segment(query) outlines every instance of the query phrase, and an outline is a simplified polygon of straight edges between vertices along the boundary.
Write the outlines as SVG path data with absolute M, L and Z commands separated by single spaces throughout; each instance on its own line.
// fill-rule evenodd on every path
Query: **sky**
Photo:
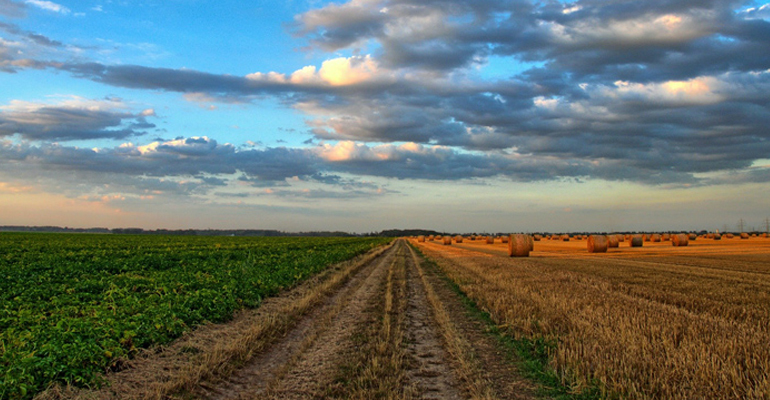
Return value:
M 770 2 L 729 0 L 584 0 L 578 1 L 482 0 L 218 1 L 200 0 L 0 0 L 0 225 L 47 225 L 113 228 L 335 230 L 361 233 L 396 228 L 421 228 L 452 232 L 538 232 L 734 229 L 741 218 L 749 228 L 763 229 L 770 212 Z

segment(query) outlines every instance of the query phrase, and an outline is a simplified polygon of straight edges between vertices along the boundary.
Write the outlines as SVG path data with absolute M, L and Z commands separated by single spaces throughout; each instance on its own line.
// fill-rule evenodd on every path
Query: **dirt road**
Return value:
M 110 384 L 98 391 L 62 393 L 57 397 L 100 398 L 193 398 L 218 399 L 415 398 L 435 399 L 494 398 L 532 398 L 531 385 L 520 378 L 512 364 L 498 348 L 495 339 L 484 333 L 484 325 L 470 316 L 458 296 L 438 274 L 435 266 L 427 263 L 403 240 L 396 240 L 393 245 L 367 257 L 334 268 L 293 290 L 266 302 L 258 309 L 244 312 L 231 323 L 206 326 L 162 349 L 147 353 L 120 371 L 107 376 Z

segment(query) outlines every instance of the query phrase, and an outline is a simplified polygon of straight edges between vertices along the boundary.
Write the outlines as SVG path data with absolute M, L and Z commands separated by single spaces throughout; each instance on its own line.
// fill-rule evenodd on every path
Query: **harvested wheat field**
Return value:
M 436 261 L 443 272 L 512 336 L 534 343 L 546 343 L 550 366 L 574 393 L 586 391 L 607 398 L 658 399 L 770 399 L 770 240 L 762 238 L 713 240 L 699 237 L 684 247 L 674 247 L 670 241 L 644 242 L 643 247 L 630 247 L 628 241 L 603 253 L 588 253 L 585 241 L 538 241 L 528 258 L 509 258 L 504 244 L 481 245 L 470 242 L 447 247 L 424 243 L 414 243 L 426 256 Z

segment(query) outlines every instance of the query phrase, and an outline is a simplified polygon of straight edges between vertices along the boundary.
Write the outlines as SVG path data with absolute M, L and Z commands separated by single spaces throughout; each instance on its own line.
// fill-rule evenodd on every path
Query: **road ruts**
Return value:
M 352 274 L 346 283 L 302 319 L 280 340 L 272 344 L 223 382 L 203 384 L 193 393 L 195 397 L 220 400 L 231 399 L 320 399 L 377 398 L 410 399 L 462 399 L 527 398 L 503 392 L 510 388 L 492 380 L 506 381 L 506 373 L 516 373 L 512 368 L 506 368 L 499 353 L 485 336 L 479 323 L 470 320 L 459 299 L 435 273 L 424 265 L 421 257 L 403 240 L 398 240 L 390 249 Z

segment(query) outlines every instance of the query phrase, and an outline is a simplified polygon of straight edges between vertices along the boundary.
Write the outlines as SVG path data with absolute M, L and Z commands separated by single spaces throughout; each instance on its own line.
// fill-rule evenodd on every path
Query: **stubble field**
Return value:
M 625 243 L 607 253 L 591 254 L 586 251 L 586 241 L 538 241 L 529 258 L 508 258 L 506 244 L 467 240 L 447 246 L 435 242 L 415 243 L 429 258 L 436 260 L 444 272 L 472 299 L 489 312 L 494 321 L 515 337 L 535 343 L 547 343 L 551 366 L 574 393 L 593 390 L 608 398 L 657 399 L 767 399 L 770 395 L 770 241 L 764 238 L 711 240 L 700 237 L 685 247 L 673 247 L 670 242 L 645 242 L 643 247 L 633 248 Z

